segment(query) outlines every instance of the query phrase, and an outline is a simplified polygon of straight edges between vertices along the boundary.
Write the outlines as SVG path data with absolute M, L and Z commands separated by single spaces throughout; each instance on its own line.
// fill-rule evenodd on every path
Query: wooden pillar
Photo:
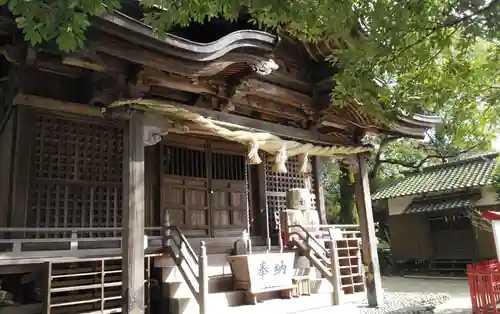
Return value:
M 33 127 L 35 124 L 33 112 L 24 106 L 18 106 L 16 109 L 17 112 L 14 141 L 13 150 L 14 155 L 11 164 L 13 167 L 12 179 L 11 183 L 12 187 L 12 195 L 7 205 L 10 207 L 9 219 L 10 227 L 26 228 L 27 218 L 27 206 L 30 182 L 31 153 L 31 145 L 33 133 Z M 25 233 L 17 233 L 12 236 L 15 238 L 23 237 Z
M 139 112 L 133 112 L 128 124 L 128 128 L 125 133 L 125 137 L 123 189 L 123 212 L 124 218 L 122 235 L 123 277 L 122 281 L 123 297 L 123 314 L 143 314 L 145 311 L 144 257 L 144 225 L 145 197 L 144 193 L 145 189 L 144 159 L 144 129 L 143 114 Z
M 369 306 L 375 307 L 379 305 L 383 304 L 383 295 L 379 263 L 378 259 L 376 235 L 373 215 L 369 182 L 366 160 L 368 156 L 365 154 L 359 154 L 356 156 L 358 167 L 356 174 L 355 190 L 356 198 L 356 202 L 359 218 L 360 228 L 362 240 L 362 251 L 363 263 L 365 271 L 365 283 L 367 291 L 367 295 Z
M 325 202 L 322 176 L 323 172 L 324 164 L 319 156 L 312 156 L 312 167 L 315 196 L 316 198 L 316 208 L 319 213 L 320 221 L 321 219 L 321 224 L 328 224 L 327 220 L 326 211 L 326 206 Z
M 265 156 L 261 155 L 262 163 L 256 165 L 257 170 L 257 192 L 259 212 L 259 235 L 262 235 L 262 238 L 265 242 L 267 248 L 269 251 L 271 244 L 270 240 L 269 227 L 269 219 L 268 212 L 266 212 L 267 198 L 267 190 L 265 164 Z

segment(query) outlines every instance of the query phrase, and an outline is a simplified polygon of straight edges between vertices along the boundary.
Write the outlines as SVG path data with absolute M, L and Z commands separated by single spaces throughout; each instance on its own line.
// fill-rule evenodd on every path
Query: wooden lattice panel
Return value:
M 300 165 L 298 159 L 295 155 L 294 157 L 289 157 L 286 163 L 287 169 L 287 173 L 277 173 L 272 171 L 273 161 L 266 158 L 267 162 L 265 163 L 266 181 L 266 196 L 269 213 L 269 226 L 273 232 L 277 232 L 280 221 L 280 212 L 286 209 L 286 191 L 295 188 L 306 188 L 308 184 L 311 194 L 311 209 L 316 209 L 314 185 L 314 180 L 317 179 L 313 177 L 311 161 L 309 161 L 309 172 L 305 173 L 299 173 Z M 306 184 L 307 180 L 310 183 Z
M 30 186 L 26 226 L 33 227 L 120 227 L 122 218 L 122 202 L 123 130 L 119 127 L 46 115 L 37 115 L 36 120 L 31 159 L 30 178 Z
M 120 128 L 104 125 L 73 120 L 66 120 L 62 118 L 38 115 L 35 127 L 35 140 L 33 150 L 31 172 L 33 178 L 77 180 L 95 182 L 108 182 L 119 183 L 122 179 L 123 132 Z

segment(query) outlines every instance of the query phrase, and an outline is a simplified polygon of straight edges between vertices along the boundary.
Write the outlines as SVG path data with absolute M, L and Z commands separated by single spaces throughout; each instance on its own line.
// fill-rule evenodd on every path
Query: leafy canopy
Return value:
M 486 132 L 496 132 L 498 128 L 493 121 L 498 117 L 500 92 L 499 79 L 500 75 L 500 0 L 290 0 L 286 1 L 270 0 L 237 1 L 231 0 L 142 0 L 141 4 L 145 9 L 143 21 L 161 35 L 175 25 L 188 26 L 192 21 L 203 22 L 216 17 L 236 19 L 244 6 L 255 23 L 264 29 L 270 29 L 300 39 L 314 42 L 328 40 L 339 48 L 328 59 L 343 70 L 334 76 L 336 83 L 332 95 L 334 104 L 355 100 L 365 106 L 367 112 L 380 118 L 390 113 L 435 112 L 452 112 L 450 119 L 460 124 L 467 124 L 459 129 L 467 137 L 467 130 L 479 128 Z M 0 0 L 0 4 L 6 4 L 15 17 L 27 40 L 35 45 L 45 41 L 56 40 L 62 51 L 71 51 L 82 47 L 90 17 L 98 16 L 119 8 L 121 0 Z

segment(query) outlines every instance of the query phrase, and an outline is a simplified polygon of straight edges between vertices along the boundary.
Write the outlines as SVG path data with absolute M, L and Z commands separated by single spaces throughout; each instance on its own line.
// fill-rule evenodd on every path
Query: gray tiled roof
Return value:
M 404 214 L 414 213 L 433 212 L 450 210 L 455 209 L 468 209 L 473 207 L 479 197 L 477 196 L 471 196 L 469 197 L 450 197 L 446 199 L 438 199 L 422 201 L 423 200 L 415 200 L 404 210 Z
M 458 189 L 480 187 L 484 186 L 491 183 L 492 175 L 496 164 L 495 159 L 499 153 L 490 153 L 463 160 L 456 161 L 440 165 L 424 168 L 421 173 L 410 175 L 400 180 L 392 182 L 376 191 L 372 196 L 372 200 L 384 199 L 433 192 L 446 192 Z

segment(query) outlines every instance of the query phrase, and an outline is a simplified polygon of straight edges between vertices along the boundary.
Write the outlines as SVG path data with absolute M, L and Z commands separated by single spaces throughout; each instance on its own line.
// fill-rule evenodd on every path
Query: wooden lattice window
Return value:
M 280 222 L 280 215 L 281 211 L 286 209 L 286 191 L 295 188 L 306 188 L 308 185 L 311 192 L 311 209 L 316 209 L 314 185 L 314 180 L 316 180 L 313 175 L 311 162 L 309 161 L 308 173 L 300 173 L 299 171 L 300 167 L 298 157 L 289 157 L 286 163 L 287 169 L 287 173 L 277 173 L 272 171 L 273 161 L 266 158 L 267 161 L 265 165 L 266 181 L 266 196 L 269 213 L 269 225 L 273 233 L 278 232 L 278 226 Z
M 44 227 L 48 228 L 59 227 L 120 227 L 122 219 L 123 128 L 103 123 L 77 120 L 41 114 L 37 114 L 31 148 L 30 187 L 29 191 L 26 226 L 31 227 Z

